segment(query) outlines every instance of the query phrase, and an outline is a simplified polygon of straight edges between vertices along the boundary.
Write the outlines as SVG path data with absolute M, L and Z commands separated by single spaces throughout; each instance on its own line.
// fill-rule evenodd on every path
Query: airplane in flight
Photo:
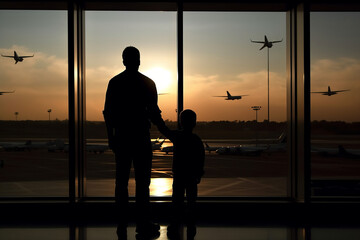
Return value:
M 14 93 L 16 91 L 2 91 L 1 90 L 0 95 L 3 95 L 5 93 Z
M 322 92 L 311 92 L 314 93 L 319 93 L 323 95 L 331 96 L 336 94 L 340 92 L 349 91 L 349 89 L 344 90 L 340 90 L 332 91 L 329 85 L 328 87 L 328 91 Z
M 13 58 L 15 60 L 15 64 L 19 63 L 17 62 L 21 62 L 25 59 L 24 58 L 34 57 L 34 53 L 32 56 L 19 56 L 16 51 L 14 51 L 14 55 L 12 56 L 5 55 L 1 54 L 2 57 L 6 57 Z
M 274 41 L 268 41 L 266 34 L 264 37 L 264 41 L 254 41 L 250 39 L 252 41 L 250 42 L 256 43 L 260 43 L 265 44 L 258 50 L 261 50 L 266 47 L 271 48 L 275 42 L 276 43 L 282 42 L 282 40 Z
M 216 97 L 225 97 L 225 100 L 237 100 L 242 99 L 243 96 L 249 96 L 247 95 L 240 95 L 234 96 L 229 93 L 229 91 L 227 91 L 227 96 L 213 96 Z

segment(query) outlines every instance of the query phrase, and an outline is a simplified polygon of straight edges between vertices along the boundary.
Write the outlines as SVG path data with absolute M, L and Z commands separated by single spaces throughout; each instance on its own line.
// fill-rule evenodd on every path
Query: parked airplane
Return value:
M 229 93 L 229 91 L 225 91 L 227 92 L 227 96 L 212 96 L 215 97 L 225 97 L 225 100 L 237 100 L 242 99 L 243 96 L 249 96 L 247 95 L 240 95 L 234 96 Z
M 222 155 L 234 155 L 253 156 L 257 156 L 264 152 L 268 153 L 286 151 L 286 133 L 284 132 L 276 139 L 263 139 L 258 141 L 267 142 L 271 142 L 267 144 L 250 144 L 233 146 L 221 147 L 216 150 L 216 153 Z
M 1 150 L 8 151 L 22 151 L 29 150 L 29 147 L 28 142 L 23 142 L 25 143 L 19 142 L 0 142 L 0 144 Z
M 1 54 L 2 57 L 6 57 L 13 58 L 15 60 L 15 64 L 19 63 L 17 62 L 21 62 L 25 59 L 24 58 L 34 57 L 34 55 L 30 56 L 19 56 L 16 51 L 14 51 L 14 55 L 13 56 L 9 56 Z
M 95 154 L 97 153 L 101 154 L 108 150 L 109 149 L 108 144 L 99 144 L 90 143 L 86 144 L 86 150 L 87 152 L 91 152 Z
M 165 152 L 167 155 L 169 152 L 173 152 L 174 149 L 173 146 L 165 146 L 167 147 L 162 147 L 161 150 L 161 152 Z M 210 153 L 212 152 L 210 151 L 216 151 L 221 147 L 210 147 L 207 143 L 203 143 L 205 144 L 205 148 L 204 149 Z
M 264 39 L 265 37 L 264 41 L 254 41 L 250 39 L 252 41 L 250 42 L 256 43 L 260 43 L 265 44 L 258 50 L 262 50 L 265 47 L 271 48 L 275 42 L 276 43 L 282 42 L 282 40 L 274 41 L 268 41 L 267 37 L 266 36 L 265 34 Z
M 319 93 L 323 95 L 331 96 L 337 94 L 339 92 L 349 91 L 349 89 L 344 90 L 340 90 L 332 91 L 329 85 L 328 87 L 328 91 L 322 92 L 311 92 L 314 93 Z
M 358 149 L 345 149 L 344 146 L 340 145 L 339 144 L 337 148 L 328 148 L 311 146 L 311 151 L 312 153 L 316 153 L 322 156 L 327 157 L 338 157 L 354 159 L 360 159 L 360 150 Z
M 99 153 L 99 154 L 103 153 L 109 149 L 108 144 L 103 144 L 87 143 L 85 147 L 87 152 L 91 152 L 95 154 Z M 58 139 L 54 141 L 52 145 L 47 148 L 48 151 L 50 152 L 54 152 L 59 151 L 68 152 L 69 150 L 69 145 L 62 140 L 60 139 Z
M 211 151 L 215 151 L 219 149 L 221 147 L 212 147 L 207 144 L 209 143 L 204 142 L 205 146 L 205 151 L 209 151 L 207 152 L 211 153 Z
M 151 141 L 152 145 L 152 150 L 161 150 L 162 145 L 165 141 L 165 139 L 162 139 L 164 140 L 160 142 L 160 138 L 155 139 L 157 140 Z
M 165 152 L 167 155 L 169 152 L 173 152 L 174 151 L 174 147 L 172 146 L 168 146 L 164 147 L 161 147 L 161 152 Z
M 1 91 L 0 94 L 1 95 L 3 95 L 5 93 L 14 93 L 16 91 L 7 91 L 9 92 L 5 91 Z

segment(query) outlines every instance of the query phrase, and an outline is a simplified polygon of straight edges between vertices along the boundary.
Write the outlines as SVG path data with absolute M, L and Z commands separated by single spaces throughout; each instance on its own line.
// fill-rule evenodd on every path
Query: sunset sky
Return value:
M 270 121 L 286 121 L 286 13 L 203 12 L 184 12 L 184 107 L 193 109 L 197 112 L 199 121 L 226 120 L 255 120 L 255 113 L 250 106 L 259 105 L 263 106 L 258 115 L 258 120 L 262 121 L 267 118 L 267 54 L 266 49 L 259 51 L 261 44 L 250 43 L 250 39 L 263 40 L 266 34 L 270 40 L 284 40 L 270 49 Z M 48 120 L 48 109 L 52 109 L 51 118 L 63 120 L 68 118 L 67 57 L 67 11 L 9 11 L 1 10 L 0 15 L 0 54 L 11 55 L 15 49 L 19 55 L 36 55 L 16 64 L 9 58 L 0 57 L 0 91 L 15 91 L 15 93 L 0 95 L 0 120 L 14 120 L 17 111 L 19 120 Z M 86 107 L 87 120 L 103 120 L 101 112 L 103 108 L 107 84 L 110 78 L 124 70 L 121 55 L 123 49 L 130 45 L 136 46 L 141 52 L 141 62 L 140 71 L 152 78 L 157 84 L 158 92 L 167 94 L 159 96 L 159 105 L 163 112 L 164 119 L 176 120 L 177 78 L 176 12 L 86 12 Z M 360 20 L 360 13 L 311 13 L 311 91 L 326 91 L 329 85 L 333 90 L 350 89 L 350 91 L 329 97 L 318 94 L 311 94 L 312 120 L 324 120 L 360 121 L 360 112 L 355 110 L 360 100 L 360 46 L 358 42 L 360 38 L 360 31 L 357 25 Z M 227 90 L 234 95 L 249 95 L 240 100 L 229 101 L 213 96 L 226 95 Z M 136 89 L 128 89 L 133 92 L 136 98 Z

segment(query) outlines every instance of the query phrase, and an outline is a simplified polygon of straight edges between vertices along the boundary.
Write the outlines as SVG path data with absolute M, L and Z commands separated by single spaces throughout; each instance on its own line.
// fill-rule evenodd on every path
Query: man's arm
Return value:
M 148 111 L 149 117 L 152 123 L 158 126 L 163 125 L 164 125 L 164 122 L 161 115 L 161 111 L 159 107 L 158 106 L 158 96 L 156 87 L 155 83 L 151 80 L 151 83 L 149 91 L 149 98 Z
M 162 122 L 163 123 L 158 124 L 157 126 L 159 130 L 161 133 L 162 134 L 172 142 L 174 142 L 175 138 L 175 132 L 171 130 L 166 126 L 164 121 L 161 118 Z

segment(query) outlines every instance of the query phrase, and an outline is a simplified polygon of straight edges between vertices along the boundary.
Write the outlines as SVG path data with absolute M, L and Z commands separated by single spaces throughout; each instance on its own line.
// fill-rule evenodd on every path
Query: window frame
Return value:
M 311 199 L 310 135 L 310 11 L 360 11 L 360 4 L 349 1 L 331 1 L 327 4 L 320 1 L 312 1 L 311 5 L 308 1 L 280 1 L 266 2 L 258 0 L 254 1 L 211 1 L 207 2 L 175 1 L 140 2 L 118 1 L 96 1 L 86 0 L 82 1 L 72 0 L 68 1 L 60 0 L 55 1 L 1 0 L 0 9 L 5 10 L 66 10 L 68 14 L 68 75 L 69 129 L 69 197 L 59 198 L 44 197 L 22 198 L 0 198 L 0 200 L 63 200 L 73 203 L 89 200 L 111 200 L 115 198 L 94 198 L 86 197 L 86 181 L 85 132 L 86 86 L 85 65 L 85 11 L 90 10 L 164 11 L 177 11 L 178 73 L 178 113 L 183 109 L 183 11 L 280 11 L 287 12 L 287 31 L 286 35 L 287 43 L 287 105 L 289 170 L 288 185 L 288 197 L 261 198 L 253 197 L 248 198 L 240 197 L 229 198 L 221 197 L 198 197 L 202 200 L 220 201 L 225 200 L 244 201 L 263 201 L 281 200 L 287 202 L 309 203 L 315 199 Z M 169 200 L 169 197 L 152 197 L 151 200 L 156 201 Z M 331 200 L 329 197 L 324 200 Z

